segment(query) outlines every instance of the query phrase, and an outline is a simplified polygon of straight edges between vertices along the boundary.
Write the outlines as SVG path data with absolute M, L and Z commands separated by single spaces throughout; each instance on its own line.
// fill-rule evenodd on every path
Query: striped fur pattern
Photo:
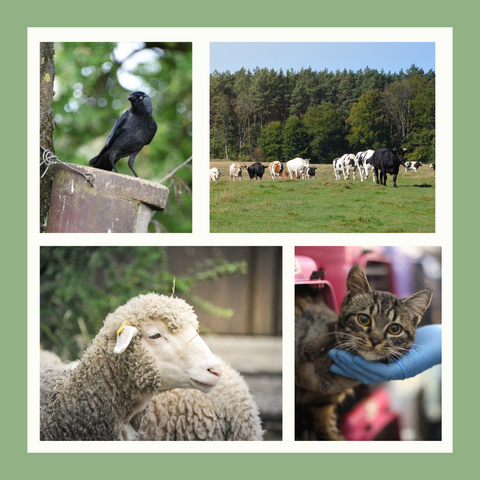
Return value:
M 363 269 L 359 266 L 354 264 L 347 277 L 347 293 L 342 303 L 339 316 L 325 304 L 321 291 L 312 290 L 304 286 L 297 286 L 296 297 L 295 353 L 296 357 L 296 402 L 298 406 L 308 407 L 312 415 L 316 440 L 342 440 L 343 438 L 337 429 L 336 409 L 359 382 L 334 374 L 330 372 L 331 360 L 327 353 L 333 348 L 343 349 L 373 361 L 392 361 L 406 353 L 415 340 L 415 330 L 430 303 L 433 292 L 429 289 L 423 290 L 406 299 L 400 299 L 388 292 L 372 291 Z

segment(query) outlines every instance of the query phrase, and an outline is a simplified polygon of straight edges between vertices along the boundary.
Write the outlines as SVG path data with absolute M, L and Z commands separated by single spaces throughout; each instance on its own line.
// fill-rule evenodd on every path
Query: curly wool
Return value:
M 112 313 L 107 316 L 105 322 L 106 324 L 111 316 L 111 330 L 116 331 L 124 321 L 129 325 L 136 327 L 148 320 L 153 320 L 160 319 L 166 324 L 170 331 L 175 332 L 188 324 L 195 326 L 198 330 L 198 320 L 192 306 L 187 303 L 182 299 L 153 293 L 140 295 L 129 300 L 126 304 L 119 307 Z
M 258 441 L 263 439 L 263 432 L 258 408 L 243 377 L 228 364 L 219 359 L 223 372 L 222 378 L 218 386 L 211 392 L 207 394 L 198 390 L 188 389 L 174 389 L 155 396 L 150 403 L 141 422 L 138 440 L 147 441 Z
M 133 416 L 142 412 L 152 397 L 161 391 L 161 373 L 157 369 L 155 359 L 141 344 L 141 324 L 148 320 L 163 320 L 172 331 L 176 331 L 188 323 L 198 324 L 193 308 L 181 299 L 151 293 L 136 297 L 107 316 L 102 327 L 76 369 L 62 372 L 46 371 L 41 373 L 40 414 L 40 440 L 129 440 L 136 439 L 136 433 L 129 421 Z M 113 353 L 116 342 L 117 329 L 125 322 L 140 329 L 137 336 L 133 338 L 128 348 L 121 355 Z

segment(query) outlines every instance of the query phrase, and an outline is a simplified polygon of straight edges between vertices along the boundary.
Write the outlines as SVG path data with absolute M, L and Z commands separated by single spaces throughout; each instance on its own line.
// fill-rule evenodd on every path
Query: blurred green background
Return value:
M 136 158 L 135 167 L 139 177 L 154 182 L 162 180 L 172 168 L 180 165 L 192 155 L 192 44 L 176 42 L 122 43 L 68 43 L 55 43 L 55 94 L 53 104 L 55 123 L 54 139 L 56 154 L 61 161 L 87 165 L 89 160 L 98 154 L 119 117 L 131 106 L 128 97 L 132 91 L 145 91 L 152 99 L 158 130 L 150 145 L 144 147 Z M 172 178 L 163 183 L 170 191 L 166 212 L 158 212 L 154 217 L 149 231 L 192 232 L 192 202 L 191 195 L 192 179 L 191 162 L 177 171 Z M 132 175 L 125 158 L 115 164 L 120 174 Z
M 200 317 L 232 318 L 234 311 L 228 307 L 219 307 L 216 300 L 203 298 L 194 287 L 200 284 L 221 281 L 228 277 L 240 275 L 244 277 L 247 272 L 247 262 L 231 255 L 236 249 L 231 248 L 131 247 L 41 247 L 40 264 L 40 316 L 41 344 L 44 349 L 54 351 L 65 361 L 79 358 L 99 330 L 107 314 L 124 304 L 132 297 L 150 292 L 171 295 L 175 277 L 175 294 L 193 305 L 199 316 L 202 333 L 211 333 Z M 174 261 L 168 262 L 175 252 L 189 259 L 188 267 L 179 271 Z

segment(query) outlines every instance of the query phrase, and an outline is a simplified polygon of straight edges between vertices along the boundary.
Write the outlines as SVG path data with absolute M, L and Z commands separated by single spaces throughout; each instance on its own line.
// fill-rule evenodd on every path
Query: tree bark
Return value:
M 54 92 L 53 87 L 55 74 L 54 63 L 54 44 L 50 42 L 40 44 L 40 146 L 51 151 L 54 154 L 53 132 L 55 127 L 54 120 L 54 115 L 52 105 Z M 45 231 L 50 203 L 51 188 L 53 179 L 53 169 L 49 168 L 47 172 L 40 181 L 40 232 Z M 46 165 L 42 165 L 40 169 L 40 177 L 44 174 L 46 169 Z M 40 164 L 43 159 L 43 151 L 40 147 Z

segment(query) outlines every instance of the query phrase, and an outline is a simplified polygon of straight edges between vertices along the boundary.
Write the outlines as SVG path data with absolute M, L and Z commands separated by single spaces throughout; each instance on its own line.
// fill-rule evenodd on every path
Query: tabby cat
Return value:
M 430 303 L 433 292 L 429 289 L 422 290 L 407 299 L 400 299 L 391 293 L 372 290 L 362 268 L 356 264 L 350 269 L 347 279 L 347 293 L 342 303 L 339 316 L 324 303 L 321 290 L 314 290 L 307 286 L 297 286 L 295 312 L 295 372 L 297 413 L 303 407 L 309 407 L 313 420 L 316 440 L 344 440 L 337 428 L 336 409 L 359 382 L 330 372 L 331 360 L 327 353 L 333 348 L 342 349 L 361 356 L 368 360 L 389 362 L 401 356 L 408 351 L 415 339 L 415 330 Z

